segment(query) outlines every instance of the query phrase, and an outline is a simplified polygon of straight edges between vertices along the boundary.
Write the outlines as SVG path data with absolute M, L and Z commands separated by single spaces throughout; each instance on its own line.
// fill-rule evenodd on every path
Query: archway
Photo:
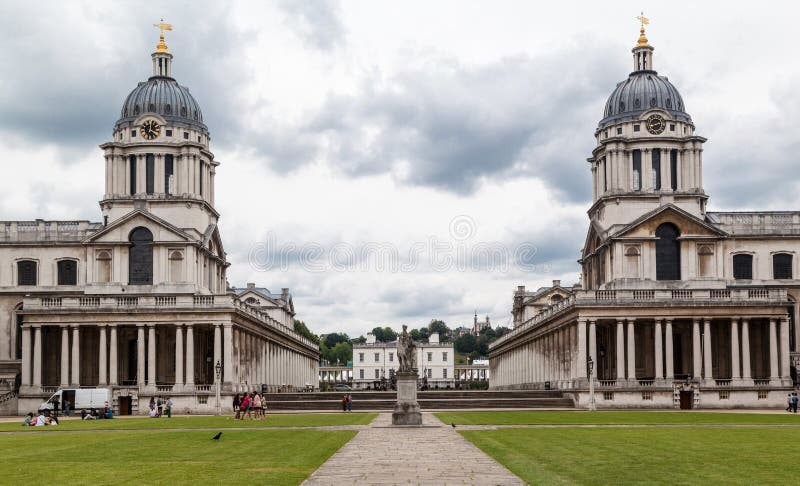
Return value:
M 656 280 L 681 280 L 680 261 L 680 242 L 678 239 L 680 233 L 677 227 L 670 223 L 662 223 L 656 230 L 655 234 L 657 238 L 656 243 Z
M 134 285 L 151 285 L 153 282 L 153 235 L 149 229 L 142 227 L 138 227 L 131 232 L 129 238 L 131 245 L 129 253 L 129 284 Z

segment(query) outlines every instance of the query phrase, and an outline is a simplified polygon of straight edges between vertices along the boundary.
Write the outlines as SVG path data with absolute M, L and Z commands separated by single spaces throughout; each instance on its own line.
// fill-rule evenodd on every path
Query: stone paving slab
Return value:
M 430 413 L 423 412 L 423 422 L 427 427 L 416 428 L 404 427 L 390 427 L 392 414 L 382 413 L 366 428 L 362 430 L 347 444 L 338 451 L 304 482 L 303 486 L 336 485 L 488 485 L 525 485 L 523 481 L 465 439 L 450 426 L 446 426 Z

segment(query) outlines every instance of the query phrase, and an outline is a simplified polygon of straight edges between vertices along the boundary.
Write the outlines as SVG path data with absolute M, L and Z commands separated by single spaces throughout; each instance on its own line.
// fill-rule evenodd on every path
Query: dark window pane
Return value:
M 641 150 L 634 150 L 632 155 L 633 163 L 632 161 L 633 169 L 633 190 L 641 190 Z
M 130 184 L 130 195 L 136 194 L 137 189 L 136 178 L 137 169 L 136 156 L 132 154 L 129 158 L 130 172 L 129 176 Z
M 677 190 L 678 169 L 677 166 L 677 150 L 670 150 L 670 181 L 672 190 Z
M 164 185 L 165 189 L 165 193 L 170 194 L 172 193 L 170 186 L 170 180 L 173 175 L 174 168 L 173 159 L 173 155 L 167 154 L 165 157 L 165 180 Z
M 77 262 L 70 260 L 62 260 L 57 263 L 58 285 L 77 285 Z
M 146 154 L 146 194 L 154 194 L 154 181 L 155 163 L 154 154 Z
M 204 176 L 203 178 L 204 173 L 203 169 L 203 165 L 202 161 L 199 161 L 199 169 L 200 167 L 199 174 L 199 193 L 202 197 L 203 193 L 203 188 Z
M 657 280 L 681 280 L 680 263 L 680 242 L 678 238 L 680 234 L 677 228 L 673 225 L 669 223 L 664 223 L 658 227 L 655 234 L 658 239 L 656 241 L 656 276 Z
M 733 271 L 734 279 L 744 279 L 748 280 L 752 279 L 752 262 L 753 258 L 752 255 L 746 254 L 738 254 L 733 256 Z
M 140 227 L 133 230 L 130 235 L 130 241 L 131 245 L 129 255 L 129 283 L 133 285 L 148 285 L 153 283 L 153 238 L 152 233 L 146 228 Z
M 653 178 L 652 185 L 655 190 L 661 190 L 661 153 L 660 149 L 653 149 L 651 153 L 652 153 L 652 168 Z
M 792 264 L 793 258 L 792 254 L 781 253 L 773 255 L 773 279 L 792 279 Z
M 26 260 L 17 262 L 18 278 L 18 285 L 37 285 L 37 263 L 34 261 L 28 261 Z

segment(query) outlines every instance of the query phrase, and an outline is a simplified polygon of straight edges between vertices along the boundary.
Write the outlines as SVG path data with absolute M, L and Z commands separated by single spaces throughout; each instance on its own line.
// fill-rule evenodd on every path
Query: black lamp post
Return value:
M 587 371 L 589 382 L 589 395 L 590 393 L 589 410 L 593 412 L 596 408 L 594 392 L 594 385 L 593 372 L 594 364 L 593 360 L 590 355 L 587 360 Z
M 221 415 L 220 390 L 220 386 L 222 366 L 219 359 L 214 367 L 215 371 L 216 399 L 216 415 Z

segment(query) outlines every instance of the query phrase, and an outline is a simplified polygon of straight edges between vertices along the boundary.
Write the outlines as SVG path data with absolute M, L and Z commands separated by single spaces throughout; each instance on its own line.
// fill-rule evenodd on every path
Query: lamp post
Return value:
M 589 383 L 589 392 L 590 396 L 589 405 L 589 410 L 592 411 L 596 410 L 594 390 L 593 368 L 594 364 L 592 359 L 589 355 L 587 362 L 587 367 Z
M 220 390 L 220 380 L 221 376 L 222 366 L 219 360 L 218 360 L 215 366 L 215 374 L 216 380 L 215 378 L 216 398 L 216 414 L 217 416 L 221 415 Z

